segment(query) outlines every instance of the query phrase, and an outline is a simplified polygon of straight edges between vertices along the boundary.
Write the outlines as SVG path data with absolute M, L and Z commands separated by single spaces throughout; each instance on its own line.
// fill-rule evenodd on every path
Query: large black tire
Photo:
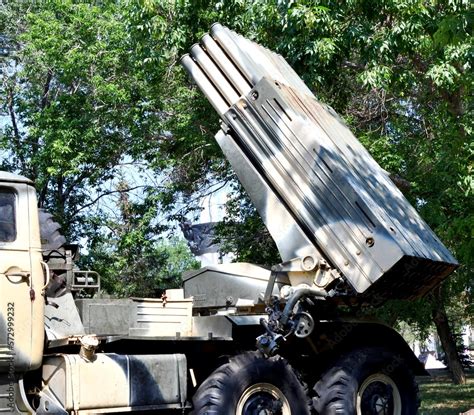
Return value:
M 60 248 L 66 243 L 66 239 L 60 232 L 60 225 L 56 222 L 54 220 L 51 214 L 43 209 L 39 209 L 38 213 L 39 217 L 40 233 L 42 248 L 45 251 L 49 251 L 56 250 Z
M 50 256 L 62 258 L 64 255 L 64 251 L 62 248 L 66 242 L 66 238 L 60 233 L 60 225 L 54 221 L 53 217 L 50 213 L 43 209 L 38 209 L 41 244 L 43 256 L 43 260 L 49 264 Z M 46 290 L 46 298 L 55 298 L 60 297 L 65 294 L 67 290 L 66 283 L 66 274 L 60 275 L 56 269 L 55 272 L 51 272 L 51 278 Z M 64 263 L 66 262 L 64 256 Z
M 199 387 L 193 398 L 193 415 L 291 415 L 302 415 L 309 414 L 310 404 L 306 388 L 287 361 L 280 357 L 264 358 L 259 352 L 249 352 L 231 358 L 229 362 L 216 369 Z
M 342 414 L 373 415 L 416 415 L 419 406 L 418 387 L 411 371 L 407 366 L 402 356 L 384 349 L 375 347 L 368 347 L 355 350 L 342 356 L 323 374 L 315 385 L 314 390 L 316 395 L 313 399 L 313 406 L 317 414 L 324 415 Z

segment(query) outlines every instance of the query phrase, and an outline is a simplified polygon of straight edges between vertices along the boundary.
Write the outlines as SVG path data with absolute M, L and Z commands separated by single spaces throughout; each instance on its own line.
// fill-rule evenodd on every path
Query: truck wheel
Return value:
M 305 385 L 300 381 L 297 375 L 289 365 L 287 361 L 279 357 L 265 358 L 258 352 L 250 352 L 230 358 L 229 362 L 216 369 L 199 387 L 193 398 L 194 409 L 192 413 L 194 415 L 309 415 L 310 403 Z
M 60 248 L 66 243 L 66 239 L 60 232 L 60 225 L 56 222 L 54 220 L 51 214 L 43 209 L 39 209 L 38 214 L 39 214 L 40 234 L 42 249 L 48 251 L 55 250 Z
M 362 415 L 415 415 L 419 406 L 418 387 L 412 373 L 401 356 L 381 348 L 368 348 L 358 349 L 339 358 L 321 377 L 314 387 L 316 396 L 313 400 L 313 406 L 317 414 L 324 415 L 329 415 L 342 413 Z

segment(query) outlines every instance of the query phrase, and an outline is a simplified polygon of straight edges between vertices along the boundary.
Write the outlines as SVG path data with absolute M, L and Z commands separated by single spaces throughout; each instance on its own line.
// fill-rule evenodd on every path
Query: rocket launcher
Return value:
M 304 274 L 316 269 L 318 264 L 326 264 L 335 271 L 331 275 L 338 287 L 345 284 L 348 292 L 359 298 L 416 298 L 425 294 L 450 274 L 459 264 L 377 163 L 332 108 L 318 101 L 311 91 L 282 57 L 219 24 L 214 24 L 209 32 L 182 59 L 181 63 L 221 117 L 222 127 L 216 135 L 216 139 L 250 197 L 276 243 L 283 261 L 282 269 L 293 271 L 297 268 Z M 320 281 L 315 275 L 314 284 L 327 287 L 329 281 Z

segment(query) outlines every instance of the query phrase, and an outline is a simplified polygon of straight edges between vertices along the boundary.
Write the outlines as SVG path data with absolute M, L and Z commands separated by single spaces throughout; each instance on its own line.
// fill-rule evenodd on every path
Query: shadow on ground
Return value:
M 420 394 L 422 400 L 419 415 L 458 415 L 474 408 L 474 369 L 467 371 L 467 385 L 453 385 L 448 371 L 444 369 L 429 370 L 431 377 L 417 377 L 420 388 Z

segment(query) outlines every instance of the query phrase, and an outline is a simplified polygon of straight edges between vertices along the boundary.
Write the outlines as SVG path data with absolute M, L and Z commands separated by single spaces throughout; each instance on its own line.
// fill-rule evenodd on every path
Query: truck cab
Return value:
M 30 180 L 21 176 L 5 172 L 0 172 L 0 339 L 0 390 L 5 393 L 0 394 L 0 410 L 10 409 L 12 413 L 16 404 L 14 398 L 18 393 L 18 381 L 25 372 L 39 368 L 42 362 L 44 341 L 44 289 L 48 282 L 48 272 L 42 264 L 42 258 L 36 194 L 33 184 Z
M 42 263 L 42 259 L 36 193 L 31 181 L 21 176 L 0 171 L 0 339 L 0 373 L 8 373 L 13 369 L 17 372 L 28 371 L 39 367 L 42 359 L 44 338 L 44 289 L 48 282 L 48 274 Z

